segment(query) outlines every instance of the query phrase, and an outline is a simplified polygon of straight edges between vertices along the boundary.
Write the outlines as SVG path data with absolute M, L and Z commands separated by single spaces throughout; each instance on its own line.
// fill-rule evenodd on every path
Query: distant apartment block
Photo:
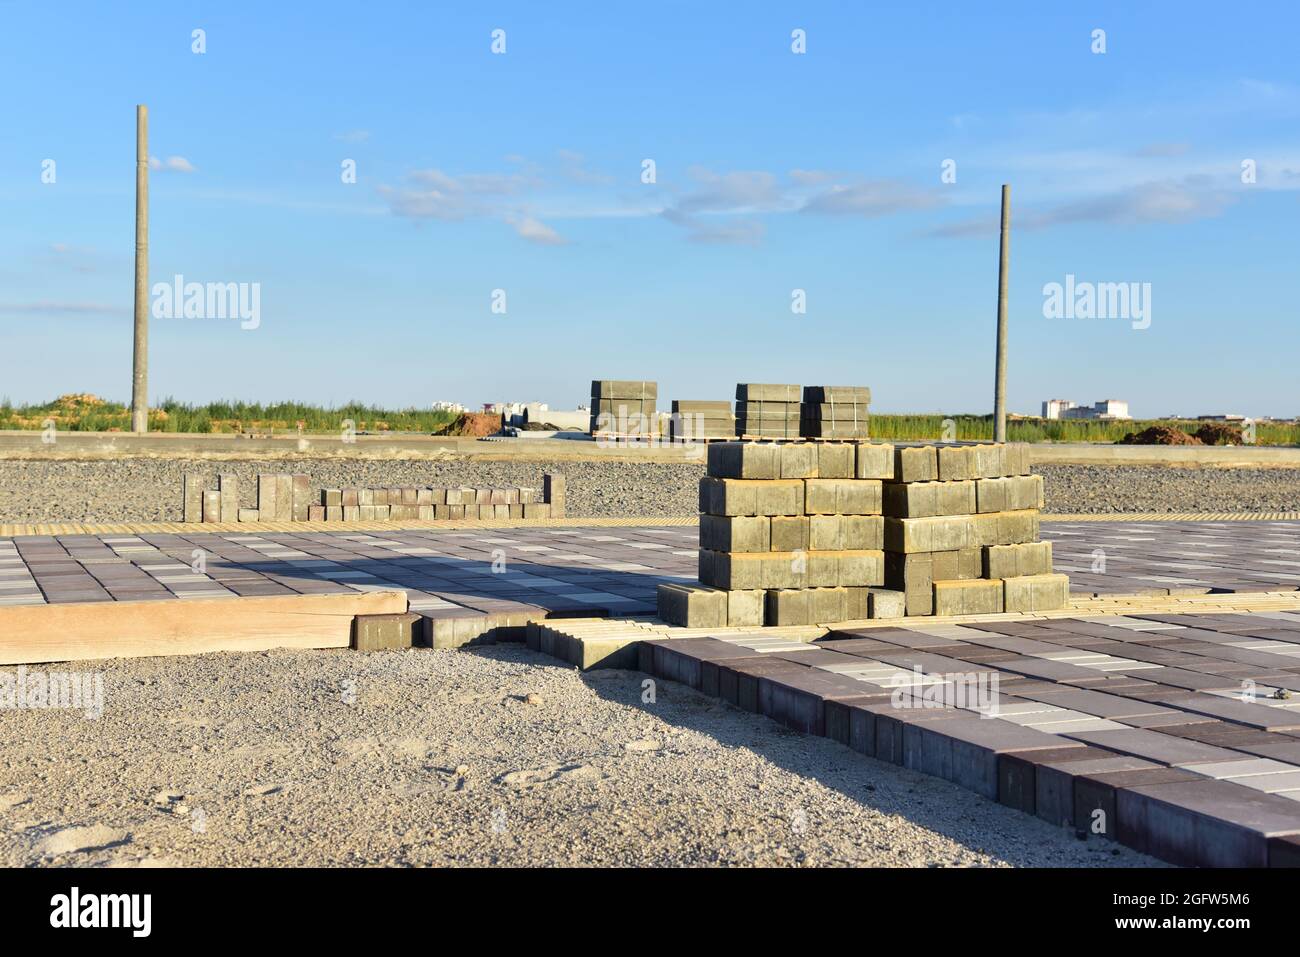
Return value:
M 1080 406 L 1071 400 L 1052 399 L 1042 402 L 1042 418 L 1047 419 L 1092 419 L 1107 420 L 1130 419 L 1127 401 L 1114 399 L 1099 400 L 1091 406 Z
M 463 413 L 468 411 L 467 407 L 460 403 L 445 401 L 436 401 L 432 403 L 432 411 L 442 411 L 454 413 Z

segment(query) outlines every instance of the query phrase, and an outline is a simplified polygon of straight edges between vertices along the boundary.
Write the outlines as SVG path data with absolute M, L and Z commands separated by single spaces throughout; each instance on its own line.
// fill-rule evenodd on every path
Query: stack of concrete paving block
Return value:
M 659 586 L 659 613 L 666 621 L 691 627 L 813 624 L 873 617 L 897 617 L 903 614 L 901 598 L 880 588 L 884 580 L 882 480 L 893 475 L 893 446 L 862 443 L 807 443 L 730 442 L 709 445 L 708 474 L 700 483 L 699 586 L 668 584 Z
M 803 391 L 803 401 L 801 417 L 801 435 L 810 438 L 845 439 L 863 440 L 869 438 L 869 408 L 871 397 L 870 388 L 863 386 L 806 386 Z
M 233 474 L 220 474 L 218 489 L 209 489 L 206 475 L 186 473 L 183 479 L 183 522 L 393 521 L 422 520 L 548 519 L 565 517 L 565 478 L 558 474 L 545 474 L 543 490 L 525 487 L 483 488 L 441 488 L 419 487 L 324 489 L 314 491 L 306 474 L 258 474 L 256 507 L 240 508 L 237 480 Z
M 716 401 L 694 400 L 673 400 L 669 436 L 670 440 L 680 442 L 734 438 L 736 434 L 736 419 L 731 403 L 725 400 Z
M 742 383 L 736 386 L 736 436 L 753 438 L 799 438 L 801 430 L 802 388 L 798 385 L 780 384 Z
M 885 586 L 903 595 L 907 615 L 960 615 L 1042 611 L 1063 608 L 1068 600 L 1068 578 L 1052 574 L 1050 543 L 1039 542 L 1039 511 L 1043 502 L 1042 476 L 1030 475 L 1027 446 L 984 443 L 901 446 L 894 449 L 894 473 L 883 486 Z
M 626 437 L 641 438 L 657 436 L 659 428 L 656 410 L 657 394 L 657 383 L 652 381 L 624 380 L 593 380 L 591 384 L 591 433 L 599 437 Z

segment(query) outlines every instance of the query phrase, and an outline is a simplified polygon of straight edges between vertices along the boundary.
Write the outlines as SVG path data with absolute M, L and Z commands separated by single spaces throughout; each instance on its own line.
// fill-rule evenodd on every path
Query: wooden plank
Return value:
M 318 649 L 350 647 L 352 620 L 357 615 L 405 613 L 409 604 L 405 593 L 400 591 L 377 591 L 352 594 L 300 595 L 212 599 L 77 603 L 0 607 L 0 665 L 7 665 L 114 658 L 183 655 L 225 651 L 259 651 L 274 648 Z

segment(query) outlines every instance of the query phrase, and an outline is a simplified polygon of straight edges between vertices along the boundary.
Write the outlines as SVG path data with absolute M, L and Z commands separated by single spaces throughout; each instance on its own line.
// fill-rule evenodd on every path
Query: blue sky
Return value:
M 994 4 L 884 5 L 860 3 L 452 4 L 0 3 L 0 395 L 26 402 L 84 390 L 125 401 L 130 394 L 135 103 L 150 106 L 151 281 L 258 282 L 262 309 L 256 330 L 222 319 L 154 319 L 149 397 L 277 399 L 425 406 L 432 401 L 542 400 L 567 409 L 584 400 L 590 378 L 655 378 L 662 398 L 731 398 L 736 381 L 871 385 L 876 411 L 986 411 L 991 407 L 999 184 L 1013 184 L 1009 408 L 1034 413 L 1044 398 L 1129 399 L 1133 413 L 1297 415 L 1296 227 L 1300 224 L 1300 87 L 1293 39 L 1300 16 L 1287 4 Z M 1073 274 L 1080 282 L 1151 283 L 1149 328 L 1121 319 L 1045 319 L 1043 286 Z M 493 290 L 505 290 L 506 315 L 492 313 Z M 793 30 L 806 31 L 806 53 L 791 51 Z M 806 292 L 806 313 L 791 312 L 793 290 Z M 356 183 L 342 182 L 343 161 L 356 161 Z M 193 30 L 205 30 L 206 52 L 193 53 Z M 655 183 L 642 183 L 643 160 L 655 161 Z M 491 52 L 496 29 L 505 30 L 505 54 Z M 41 182 L 46 159 L 55 160 L 55 183 Z M 1105 53 L 1093 53 L 1095 29 L 1105 30 Z M 1243 183 L 1243 161 L 1254 161 L 1255 182 Z

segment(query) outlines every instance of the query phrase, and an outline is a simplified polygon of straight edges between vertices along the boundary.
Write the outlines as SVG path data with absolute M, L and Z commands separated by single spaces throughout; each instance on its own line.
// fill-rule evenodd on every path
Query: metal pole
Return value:
M 134 323 L 133 375 L 132 386 L 132 431 L 138 433 L 148 432 L 147 368 L 148 324 L 148 193 L 147 106 L 137 105 L 136 213 Z
M 1007 289 L 1009 266 L 1010 187 L 1006 184 L 1002 185 L 1001 203 L 1000 254 L 999 264 L 995 392 L 994 427 L 994 439 L 998 442 L 1006 442 L 1006 366 L 1007 344 Z

